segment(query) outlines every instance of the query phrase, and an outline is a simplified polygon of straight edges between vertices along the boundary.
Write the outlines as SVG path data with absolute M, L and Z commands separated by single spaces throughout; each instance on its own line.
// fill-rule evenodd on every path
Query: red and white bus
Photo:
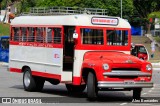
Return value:
M 133 90 L 133 98 L 140 99 L 142 88 L 148 88 L 153 86 L 153 83 L 151 82 L 152 74 L 152 67 L 150 63 L 146 61 L 141 60 L 134 56 L 130 55 L 131 45 L 131 27 L 129 23 L 125 20 L 121 18 L 102 15 L 74 14 L 76 15 L 66 15 L 44 16 L 21 16 L 17 17 L 11 22 L 10 47 L 9 58 L 10 56 L 9 64 L 9 68 L 11 72 L 18 72 L 23 73 L 23 86 L 26 91 L 39 91 L 43 89 L 44 83 L 45 81 L 49 81 L 50 83 L 55 84 L 64 83 L 69 92 L 83 92 L 87 85 L 87 94 L 89 99 L 94 99 L 97 97 L 98 91 L 105 90 Z

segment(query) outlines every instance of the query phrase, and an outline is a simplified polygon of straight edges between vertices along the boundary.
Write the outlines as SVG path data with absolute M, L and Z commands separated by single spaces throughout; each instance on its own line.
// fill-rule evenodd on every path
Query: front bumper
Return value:
M 98 84 L 98 88 L 149 88 L 153 87 L 153 82 L 138 82 L 130 81 L 126 81 L 122 82 L 124 81 L 118 82 L 113 81 L 115 82 L 113 82 L 109 81 L 111 82 L 107 81 L 99 81 Z

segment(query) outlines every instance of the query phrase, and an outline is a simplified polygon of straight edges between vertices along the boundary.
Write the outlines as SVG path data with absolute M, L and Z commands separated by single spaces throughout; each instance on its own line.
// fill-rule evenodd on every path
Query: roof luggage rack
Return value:
M 97 15 L 107 15 L 107 9 L 90 8 L 86 8 L 72 7 L 42 7 L 44 8 L 40 7 L 34 7 L 36 8 L 31 8 L 29 13 L 24 13 L 21 15 L 35 15 L 36 17 L 36 15 L 40 16 L 38 15 L 42 16 L 45 15 L 43 16 L 50 15 L 69 15 L 78 14 L 82 14 Z

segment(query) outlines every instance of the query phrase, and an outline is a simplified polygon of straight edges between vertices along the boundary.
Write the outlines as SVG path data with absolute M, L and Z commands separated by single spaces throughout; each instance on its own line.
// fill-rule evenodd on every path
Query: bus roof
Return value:
M 85 26 L 102 27 L 106 27 L 123 28 L 131 28 L 130 24 L 124 19 L 118 17 L 114 17 L 101 15 L 91 15 L 83 14 L 79 14 L 77 15 L 66 15 L 44 16 L 22 16 L 16 17 L 16 18 L 12 20 L 11 25 L 15 26 L 18 25 L 49 25 L 57 25 L 64 26 L 62 25 L 69 26 Z

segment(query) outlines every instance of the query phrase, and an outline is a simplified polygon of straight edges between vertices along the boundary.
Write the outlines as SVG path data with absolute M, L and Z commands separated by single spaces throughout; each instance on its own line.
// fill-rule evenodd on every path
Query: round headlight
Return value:
M 104 70 L 108 70 L 109 69 L 109 65 L 107 64 L 103 64 L 103 68 Z
M 152 69 L 152 67 L 149 63 L 147 66 L 146 64 L 146 69 L 147 71 L 151 71 Z

